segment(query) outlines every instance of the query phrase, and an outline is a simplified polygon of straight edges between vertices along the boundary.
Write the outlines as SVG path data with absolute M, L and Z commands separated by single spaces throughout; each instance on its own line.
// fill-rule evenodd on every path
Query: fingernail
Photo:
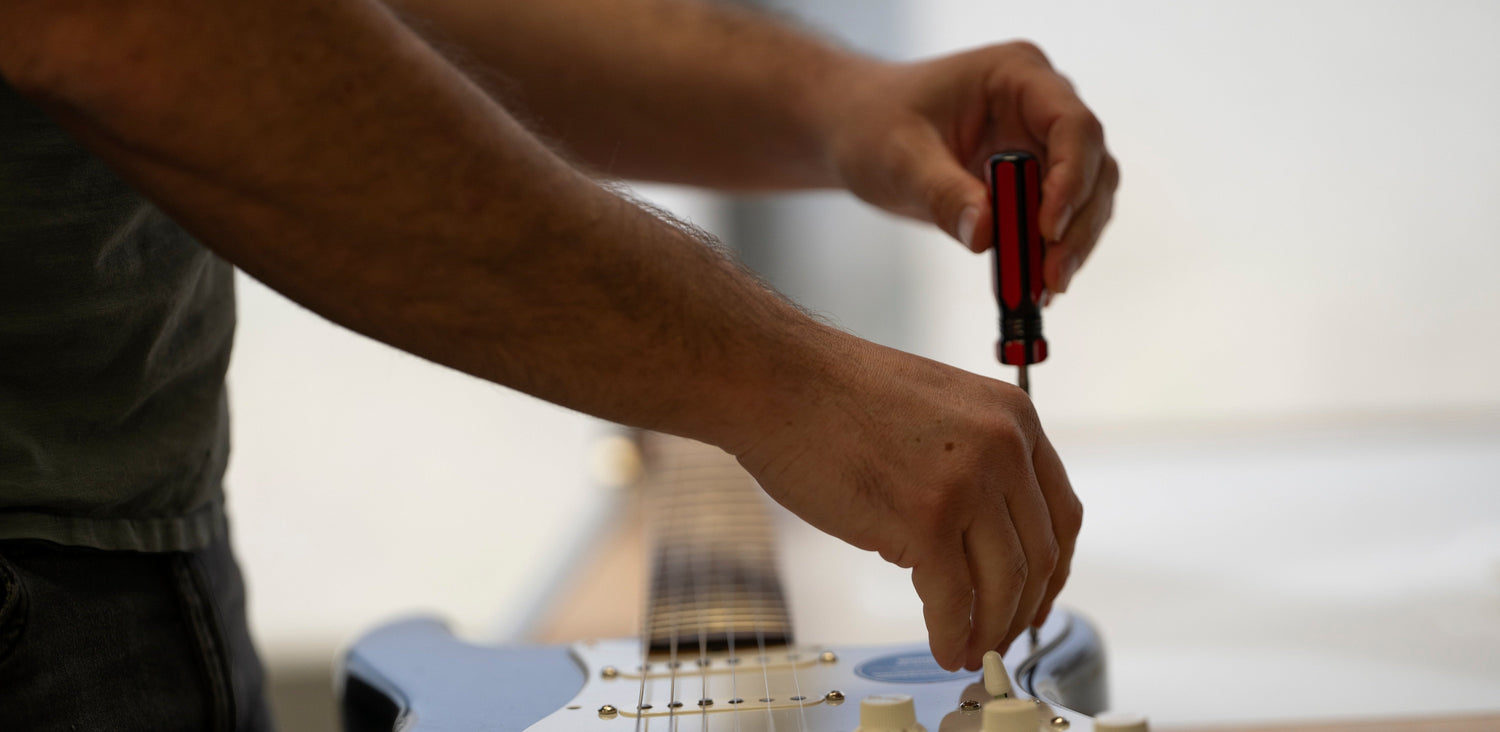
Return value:
M 956 230 L 959 238 L 965 246 L 972 249 L 972 244 L 979 214 L 979 209 L 975 206 L 969 206 L 962 211 L 959 217 Z
M 1068 226 L 1071 222 L 1073 211 L 1071 204 L 1066 204 L 1063 209 L 1058 219 L 1056 230 L 1054 234 L 1053 241 L 1061 241 L 1066 233 Z
M 1076 254 L 1071 254 L 1064 262 L 1059 272 L 1059 282 L 1056 291 L 1059 293 L 1065 293 L 1073 277 L 1080 265 L 1080 257 Z

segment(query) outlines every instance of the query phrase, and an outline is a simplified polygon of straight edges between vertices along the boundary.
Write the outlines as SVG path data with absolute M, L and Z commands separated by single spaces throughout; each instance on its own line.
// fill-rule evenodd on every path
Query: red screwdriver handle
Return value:
M 1000 311 L 1000 337 L 996 347 L 997 357 L 1002 364 L 1021 365 L 1043 362 L 1047 356 L 1047 343 L 1042 333 L 1041 304 L 1046 291 L 1043 277 L 1044 241 L 1038 228 L 1040 200 L 1040 173 L 1038 160 L 1027 152 L 1003 152 L 992 156 L 988 162 L 994 248 L 995 291 Z

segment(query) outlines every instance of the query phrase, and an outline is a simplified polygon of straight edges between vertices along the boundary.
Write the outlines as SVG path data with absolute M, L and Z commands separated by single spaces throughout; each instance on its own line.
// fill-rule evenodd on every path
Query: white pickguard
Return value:
M 946 673 L 934 665 L 926 645 L 838 647 L 808 646 L 768 651 L 762 664 L 759 648 L 737 649 L 738 663 L 729 663 L 729 653 L 708 653 L 705 665 L 692 642 L 679 648 L 675 674 L 666 660 L 654 660 L 643 679 L 640 642 L 630 639 L 581 643 L 572 646 L 572 655 L 585 669 L 587 682 L 569 705 L 530 727 L 528 732 L 577 732 L 581 730 L 610 730 L 619 732 L 855 732 L 859 726 L 860 700 L 870 695 L 897 693 L 913 696 L 919 722 L 930 732 L 980 732 L 982 719 L 976 705 L 990 700 L 979 672 Z M 1037 700 L 1038 732 L 1092 732 L 1092 721 L 1084 715 Z M 1023 638 L 1006 657 L 1015 697 L 1030 698 L 1014 678 L 1032 652 Z M 1043 628 L 1044 638 L 1060 628 Z

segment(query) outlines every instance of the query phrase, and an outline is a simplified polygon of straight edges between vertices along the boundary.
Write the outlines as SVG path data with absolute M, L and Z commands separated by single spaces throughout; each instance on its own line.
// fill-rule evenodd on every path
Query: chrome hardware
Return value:
M 822 663 L 833 663 L 837 661 L 837 655 L 831 651 L 825 651 L 820 654 L 819 659 Z
M 979 711 L 982 707 L 981 703 L 975 700 L 969 699 L 964 699 L 959 706 L 961 712 L 974 712 Z
M 1063 732 L 1070 728 L 1070 721 L 1061 716 L 1054 716 L 1049 721 L 1050 727 L 1058 732 Z
M 824 698 L 826 703 L 833 705 L 838 705 L 844 702 L 845 696 L 840 690 L 832 690 L 827 693 Z
M 600 718 L 605 719 L 610 719 L 615 718 L 618 714 L 618 710 L 614 705 L 606 704 L 599 708 L 598 713 Z
M 601 677 L 604 679 L 613 679 L 618 677 L 619 673 L 618 669 L 613 666 L 605 666 L 601 671 Z

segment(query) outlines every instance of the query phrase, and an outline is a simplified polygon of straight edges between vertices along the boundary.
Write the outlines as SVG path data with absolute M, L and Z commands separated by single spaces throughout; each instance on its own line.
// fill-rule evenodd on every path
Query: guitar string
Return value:
M 641 679 L 637 702 L 635 732 L 645 732 L 650 729 L 645 712 L 646 697 L 649 675 L 649 651 L 651 643 L 651 629 L 654 612 L 655 578 L 661 569 L 657 554 L 657 546 L 648 543 L 650 550 L 644 560 L 648 565 L 651 586 L 648 590 L 644 611 L 642 615 L 641 650 L 639 670 Z M 652 500 L 649 491 L 657 478 L 650 464 L 652 459 L 647 442 L 650 436 L 645 433 L 637 433 L 637 447 L 646 466 L 642 482 L 640 529 L 647 535 L 647 526 L 651 521 Z
M 679 630 L 681 619 L 680 608 L 673 608 L 670 625 L 669 656 L 670 681 L 668 706 L 669 732 L 677 732 L 678 727 L 676 712 L 679 705 L 676 688 L 678 665 L 678 652 Z M 673 467 L 671 489 L 669 496 L 669 504 L 666 509 L 668 516 L 668 525 L 672 527 L 669 534 L 674 541 L 680 541 L 680 517 L 677 502 L 682 496 L 684 480 L 682 474 L 684 457 L 683 450 L 679 448 L 672 451 Z M 670 584 L 677 585 L 682 573 L 677 568 L 681 551 L 673 552 L 671 544 L 666 544 L 664 551 L 672 556 L 673 570 L 668 574 Z M 682 594 L 679 587 L 674 587 L 669 596 L 674 604 L 678 603 Z
M 731 700 L 739 699 L 737 684 L 737 670 L 739 662 L 736 653 L 735 645 L 736 641 L 736 630 L 734 626 L 734 613 L 730 611 L 728 626 L 728 662 L 730 666 L 731 682 Z M 738 705 L 743 702 L 731 702 L 737 706 L 731 713 L 735 732 L 740 732 L 740 716 L 741 712 Z M 743 575 L 743 570 L 737 562 L 732 565 L 735 579 L 739 580 Z
M 699 654 L 697 662 L 701 678 L 701 685 L 699 705 L 700 711 L 700 732 L 706 732 L 708 728 L 708 707 L 704 702 L 710 699 L 709 690 L 707 646 L 706 607 L 704 573 L 712 571 L 712 566 L 704 568 L 702 558 L 696 549 L 689 553 L 689 562 L 693 565 L 694 605 L 698 620 L 698 628 Z M 715 557 L 711 549 L 708 561 L 711 565 Z

